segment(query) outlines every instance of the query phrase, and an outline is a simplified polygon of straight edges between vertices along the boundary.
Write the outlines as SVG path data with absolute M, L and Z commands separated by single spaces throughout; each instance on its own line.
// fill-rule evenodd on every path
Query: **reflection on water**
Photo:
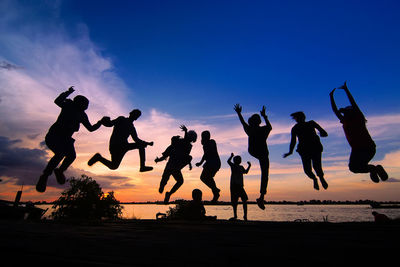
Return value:
M 326 219 L 330 222 L 364 222 L 373 221 L 373 217 L 371 213 L 374 210 L 368 205 L 305 205 L 301 206 L 295 205 L 267 205 L 265 210 L 259 209 L 257 205 L 248 205 L 248 220 L 261 221 L 293 221 L 297 220 L 322 221 Z M 165 213 L 172 207 L 176 205 L 136 204 L 123 204 L 123 218 L 128 219 L 155 219 L 158 212 Z M 233 215 L 233 211 L 231 206 L 219 205 L 221 206 L 205 206 L 207 215 L 212 216 L 217 216 L 218 219 L 230 219 Z M 400 209 L 378 209 L 377 212 L 385 214 L 392 219 L 400 217 Z M 45 215 L 47 218 L 51 213 L 51 205 L 42 205 L 42 208 L 49 208 Z M 238 205 L 238 217 L 240 220 L 243 216 L 242 206 Z

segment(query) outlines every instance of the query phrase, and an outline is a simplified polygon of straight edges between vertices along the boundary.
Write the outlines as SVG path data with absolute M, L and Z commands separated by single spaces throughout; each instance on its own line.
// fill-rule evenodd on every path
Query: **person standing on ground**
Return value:
M 243 174 L 247 174 L 250 169 L 252 163 L 248 162 L 248 166 L 246 170 L 241 164 L 241 160 L 242 160 L 240 156 L 235 156 L 234 156 L 233 152 L 227 161 L 231 168 L 231 179 L 230 183 L 231 199 L 231 203 L 233 208 L 234 216 L 229 220 L 237 220 L 237 211 L 238 201 L 240 197 L 243 204 L 244 220 L 247 221 L 247 203 L 248 197 L 244 188 Z M 233 158 L 233 162 L 231 161 Z

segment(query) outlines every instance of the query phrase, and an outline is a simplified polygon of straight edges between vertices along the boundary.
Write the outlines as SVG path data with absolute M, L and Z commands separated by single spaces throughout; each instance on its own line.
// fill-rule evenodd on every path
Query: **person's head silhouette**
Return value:
M 196 142 L 197 138 L 197 133 L 195 131 L 191 130 L 187 132 L 186 137 L 189 142 L 194 142 L 192 143 Z
M 239 165 L 240 164 L 242 160 L 240 156 L 234 156 L 233 158 L 233 162 L 237 165 Z
M 259 115 L 257 114 L 253 114 L 248 120 L 249 126 L 252 127 L 258 127 L 261 123 L 261 119 Z
M 338 110 L 345 118 L 350 117 L 354 114 L 354 110 L 353 106 L 346 106 L 348 107 L 341 108 Z
M 206 131 L 203 131 L 201 135 L 202 141 L 201 139 L 202 144 L 203 144 L 210 140 L 210 133 L 207 129 Z
M 201 202 L 202 200 L 202 191 L 199 189 L 194 189 L 192 192 L 192 197 L 193 201 L 197 202 Z
M 81 95 L 78 95 L 74 97 L 73 101 L 76 106 L 83 111 L 87 109 L 89 105 L 89 101 L 86 97 Z
M 290 114 L 295 121 L 299 123 L 300 122 L 304 122 L 306 117 L 304 113 L 302 111 L 298 111 L 300 112 L 297 112 Z
M 141 115 L 141 111 L 139 109 L 136 109 L 132 110 L 129 114 L 129 118 L 133 120 L 137 120 Z

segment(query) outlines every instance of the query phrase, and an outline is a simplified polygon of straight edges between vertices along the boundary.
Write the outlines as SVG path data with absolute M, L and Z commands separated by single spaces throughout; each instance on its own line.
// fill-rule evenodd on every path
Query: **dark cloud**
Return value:
M 107 190 L 115 190 L 124 188 L 133 188 L 135 185 L 131 183 L 131 179 L 129 178 L 130 177 L 114 175 L 116 176 L 110 175 L 97 175 L 91 172 L 84 170 L 71 167 L 66 171 L 66 174 L 67 178 L 72 177 L 78 178 L 82 175 L 86 175 L 92 178 L 97 181 L 102 188 Z
M 16 147 L 15 145 L 21 142 L 21 140 L 12 140 L 4 136 L 0 136 L 0 177 L 8 177 L 12 178 L 12 182 L 21 185 L 35 185 L 48 161 L 45 144 L 41 144 L 42 149 L 33 149 Z M 65 174 L 67 178 L 73 177 L 78 178 L 84 174 L 96 180 L 102 188 L 109 190 L 115 190 L 119 188 L 131 188 L 135 186 L 128 177 L 115 175 L 97 175 L 88 171 L 71 167 L 66 172 Z M 52 174 L 48 181 L 48 186 L 60 188 L 66 188 L 66 185 L 58 185 Z
M 5 61 L 1 61 L 0 64 L 0 68 L 8 70 L 21 69 L 22 67 L 14 65 L 10 63 Z
M 46 154 L 45 150 L 24 148 L 15 147 L 15 145 L 22 141 L 20 140 L 12 140 L 4 136 L 0 136 L 0 176 L 5 176 L 14 178 L 17 180 L 17 184 L 21 184 L 30 185 L 36 184 L 38 178 L 46 164 Z

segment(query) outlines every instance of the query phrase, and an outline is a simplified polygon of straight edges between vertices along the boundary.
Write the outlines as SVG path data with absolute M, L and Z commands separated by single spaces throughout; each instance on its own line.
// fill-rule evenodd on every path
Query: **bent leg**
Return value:
M 200 176 L 200 180 L 209 187 L 213 191 L 219 190 L 218 189 L 215 182 L 214 178 L 216 171 L 211 168 L 203 168 L 202 172 Z
M 313 168 L 315 171 L 318 177 L 323 177 L 324 175 L 324 173 L 322 169 L 322 153 L 320 152 L 316 153 L 314 153 L 311 159 L 312 161 Z
M 55 154 L 49 161 L 46 166 L 44 170 L 43 171 L 43 175 L 48 176 L 50 176 L 53 172 L 56 167 L 57 167 L 64 157 L 66 155 L 62 154 Z
M 175 185 L 172 188 L 169 193 L 171 195 L 177 191 L 182 185 L 184 181 L 183 178 L 183 176 L 180 170 L 172 172 L 172 175 L 176 181 Z
M 314 173 L 312 171 L 312 159 L 310 155 L 306 154 L 300 154 L 302 162 L 304 173 L 311 179 L 316 179 L 316 177 Z
M 324 189 L 326 189 L 328 188 L 328 184 L 324 178 L 324 173 L 322 169 L 322 159 L 321 161 L 322 156 L 322 152 L 316 152 L 318 153 L 314 153 L 311 160 L 312 160 L 312 164 L 315 171 L 320 180 L 321 184 L 322 185 Z
M 69 166 L 73 163 L 76 158 L 76 154 L 75 149 L 73 144 L 71 144 L 67 151 L 66 151 L 64 160 L 63 161 L 59 169 L 61 173 L 67 170 Z
M 127 151 L 137 149 L 139 150 L 140 166 L 140 171 L 143 172 L 152 170 L 154 168 L 146 166 L 145 163 L 146 159 L 145 148 L 147 145 L 143 143 L 128 143 L 127 147 Z
M 350 156 L 349 163 L 349 170 L 354 173 L 368 173 L 372 171 L 375 171 L 375 166 L 369 163 L 375 154 L 375 148 L 368 148 L 366 149 L 353 149 Z
M 312 158 L 310 153 L 303 153 L 301 154 L 300 154 L 302 162 L 304 172 L 309 178 L 313 180 L 313 187 L 315 190 L 319 190 L 319 187 L 317 179 L 315 175 L 312 171 Z
M 164 190 L 164 186 L 165 187 L 168 181 L 171 174 L 171 171 L 169 169 L 165 168 L 160 182 L 159 191 L 160 195 Z

